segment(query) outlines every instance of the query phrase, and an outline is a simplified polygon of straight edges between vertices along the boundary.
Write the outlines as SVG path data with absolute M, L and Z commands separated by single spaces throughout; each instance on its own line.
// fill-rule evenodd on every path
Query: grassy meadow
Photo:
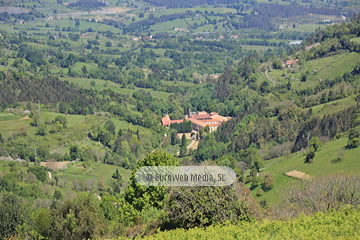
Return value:
M 72 82 L 77 85 L 81 87 L 87 88 L 91 88 L 95 89 L 99 91 L 102 91 L 109 88 L 113 90 L 114 92 L 127 95 L 132 95 L 133 92 L 142 89 L 146 92 L 150 92 L 150 93 L 153 97 L 165 100 L 169 99 L 168 98 L 171 94 L 166 92 L 158 91 L 157 91 L 150 89 L 140 88 L 134 87 L 134 89 L 124 88 L 121 87 L 121 85 L 110 81 L 98 79 L 86 78 L 80 78 L 64 77 L 60 79 L 62 80 Z M 95 86 L 91 85 L 91 81 L 95 82 Z
M 276 179 L 275 184 L 273 189 L 263 194 L 258 200 L 267 200 L 268 203 L 274 203 L 279 201 L 279 194 L 282 188 L 289 184 L 300 180 L 285 175 L 285 173 L 296 170 L 307 174 L 313 177 L 337 172 L 360 173 L 360 164 L 359 160 L 360 148 L 350 149 L 346 149 L 345 147 L 347 143 L 347 136 L 339 139 L 335 139 L 322 146 L 315 154 L 314 163 L 309 164 L 304 162 L 307 152 L 306 150 L 293 154 L 289 158 L 281 157 L 264 162 L 266 163 L 264 169 L 259 173 L 260 177 L 264 176 L 268 173 L 272 174 Z M 336 161 L 336 158 L 343 154 L 342 161 Z M 252 192 L 255 193 L 256 189 Z
M 344 73 L 349 72 L 353 69 L 359 58 L 360 54 L 352 52 L 353 53 L 344 53 L 322 58 L 315 59 L 307 62 L 303 65 L 294 65 L 292 68 L 274 69 L 268 72 L 268 75 L 273 79 L 282 83 L 287 83 L 289 78 L 291 79 L 292 87 L 295 89 L 305 89 L 309 87 L 315 87 L 318 82 L 323 80 L 330 79 L 334 79 L 335 77 L 342 76 Z M 304 74 L 308 75 L 306 82 L 300 82 L 300 77 Z

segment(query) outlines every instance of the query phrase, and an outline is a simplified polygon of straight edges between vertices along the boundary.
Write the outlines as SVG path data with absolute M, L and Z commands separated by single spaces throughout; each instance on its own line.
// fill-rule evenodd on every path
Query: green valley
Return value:
M 0 1 L 0 239 L 205 239 L 217 237 L 221 239 L 356 239 L 358 234 L 360 166 L 358 159 L 360 140 L 360 25 L 359 4 L 355 1 L 328 1 L 198 0 L 192 1 L 156 0 L 100 1 L 96 0 L 56 1 Z M 136 174 L 139 168 L 153 166 L 224 166 L 233 171 L 235 182 L 227 186 L 144 186 L 137 181 Z

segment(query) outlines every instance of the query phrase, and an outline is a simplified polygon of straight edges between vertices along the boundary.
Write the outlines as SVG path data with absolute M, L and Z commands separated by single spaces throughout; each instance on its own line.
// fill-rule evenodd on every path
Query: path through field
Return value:
M 266 70 L 265 73 L 266 77 L 270 80 L 269 81 L 276 84 L 280 84 L 280 82 L 276 81 L 269 76 L 268 74 L 268 70 Z
M 312 48 L 317 46 L 321 44 L 319 43 L 319 42 L 312 45 L 305 47 L 305 50 L 308 51 Z
M 199 140 L 192 140 L 192 142 L 187 146 L 187 150 L 191 150 L 189 149 L 195 150 L 197 149 L 199 142 Z M 180 151 L 179 151 L 175 154 L 180 155 Z

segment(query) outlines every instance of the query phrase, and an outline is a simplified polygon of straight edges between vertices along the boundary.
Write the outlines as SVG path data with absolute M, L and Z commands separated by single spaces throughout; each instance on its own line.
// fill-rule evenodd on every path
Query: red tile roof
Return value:
M 168 114 L 166 114 L 162 119 L 162 125 L 164 126 L 168 126 L 173 123 L 179 123 L 183 122 L 183 119 L 177 120 L 171 120 Z
M 192 115 L 189 119 L 193 118 L 198 120 L 203 119 L 211 119 L 211 118 L 210 114 L 202 114 L 200 115 Z
M 189 119 L 191 122 L 202 127 L 206 127 L 204 126 L 209 125 L 207 123 L 196 119 L 191 118 L 193 119 Z
M 219 126 L 224 122 L 228 121 L 232 117 L 224 117 L 215 112 L 213 112 L 209 114 L 205 112 L 198 112 L 198 115 L 193 115 L 188 117 L 187 119 L 193 123 L 203 128 L 207 125 L 210 127 L 215 127 Z M 171 125 L 173 123 L 179 123 L 183 122 L 183 119 L 175 120 L 171 120 L 168 114 L 162 118 L 162 125 L 167 126 Z

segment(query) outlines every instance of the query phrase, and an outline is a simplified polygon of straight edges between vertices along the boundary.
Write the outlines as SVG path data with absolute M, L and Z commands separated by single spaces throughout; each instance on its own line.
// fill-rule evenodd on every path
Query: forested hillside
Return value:
M 360 15 L 355 13 L 359 7 L 356 2 L 306 1 L 299 2 L 283 1 L 178 1 L 41 1 L 0 2 L 0 238 L 48 239 L 201 238 L 235 238 L 241 235 L 244 239 L 282 238 L 357 238 L 360 164 L 358 160 L 360 140 Z M 136 171 L 142 166 L 228 166 L 236 172 L 236 181 L 229 187 L 165 187 L 143 186 L 136 181 Z M 204 115 L 213 122 L 198 126 L 190 117 Z M 162 118 L 170 120 L 178 123 L 165 124 Z

